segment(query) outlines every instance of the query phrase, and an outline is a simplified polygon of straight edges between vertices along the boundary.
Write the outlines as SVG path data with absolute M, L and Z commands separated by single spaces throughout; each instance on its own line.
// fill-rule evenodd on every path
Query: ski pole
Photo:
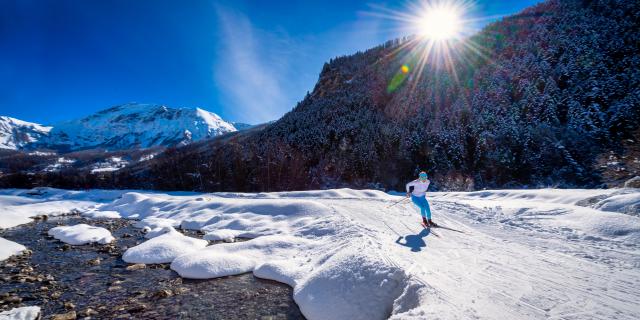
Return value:
M 388 208 L 390 208 L 410 198 L 404 198 L 400 200 L 387 207 Z

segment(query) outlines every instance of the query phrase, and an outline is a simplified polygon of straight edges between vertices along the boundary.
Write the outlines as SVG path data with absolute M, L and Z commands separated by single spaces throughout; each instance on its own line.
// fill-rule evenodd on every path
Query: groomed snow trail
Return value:
M 409 201 L 389 208 L 393 202 L 375 199 L 319 200 L 361 226 L 362 230 L 379 249 L 381 258 L 396 264 L 427 286 L 426 295 L 422 296 L 420 307 L 394 318 L 416 317 L 434 319 L 637 319 L 640 309 L 637 302 L 640 297 L 640 252 L 636 246 L 605 249 L 596 241 L 590 246 L 587 240 L 571 244 L 565 236 L 548 227 L 519 228 L 505 228 L 506 221 L 479 221 L 491 216 L 493 211 L 447 200 L 443 197 L 431 195 L 433 218 L 443 226 L 453 229 L 433 228 L 428 233 L 419 224 L 419 214 Z M 625 260 L 608 263 L 611 255 Z M 403 246 L 395 242 L 402 236 L 400 242 Z M 617 250 L 608 253 L 601 250 Z
M 185 278 L 211 278 L 251 272 L 256 276 L 286 283 L 294 288 L 294 298 L 308 319 L 589 319 L 639 319 L 640 312 L 640 189 L 584 190 L 508 190 L 428 194 L 434 218 L 443 228 L 424 229 L 420 226 L 418 210 L 408 201 L 392 206 L 400 197 L 373 190 L 333 190 L 273 193 L 218 193 L 206 194 L 179 192 L 167 193 L 143 191 L 70 191 L 43 188 L 36 190 L 0 190 L 0 226 L 14 226 L 38 214 L 54 215 L 76 210 L 87 217 L 137 219 L 136 227 L 146 229 L 149 240 L 128 250 L 122 258 L 142 263 L 171 262 L 171 268 Z M 205 233 L 204 239 L 223 239 L 229 243 L 208 245 L 202 240 L 187 237 L 179 232 L 179 228 L 200 230 Z M 234 242 L 235 238 L 251 238 L 243 242 Z

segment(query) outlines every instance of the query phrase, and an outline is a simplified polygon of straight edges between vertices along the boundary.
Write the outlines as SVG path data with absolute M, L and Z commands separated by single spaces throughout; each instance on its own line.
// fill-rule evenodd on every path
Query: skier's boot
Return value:
M 428 227 L 430 226 L 430 224 L 428 220 L 424 217 L 423 216 L 422 221 L 423 226 Z
M 439 226 L 430 219 L 428 221 L 428 225 L 433 227 L 437 227 Z

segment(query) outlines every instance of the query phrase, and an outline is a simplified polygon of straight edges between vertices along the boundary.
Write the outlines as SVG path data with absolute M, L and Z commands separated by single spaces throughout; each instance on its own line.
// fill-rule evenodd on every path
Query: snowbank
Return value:
M 40 318 L 40 308 L 36 306 L 29 306 L 23 307 L 14 308 L 8 311 L 0 312 L 0 320 L 34 320 Z
M 394 303 L 404 290 L 408 283 L 408 277 L 402 269 L 385 263 L 377 257 L 355 252 L 344 251 L 330 257 L 322 266 L 311 273 L 295 287 L 294 298 L 305 316 L 312 319 L 386 319 L 392 314 Z
M 19 225 L 31 222 L 30 217 L 41 215 L 55 216 L 68 213 L 74 210 L 82 212 L 88 211 L 100 203 L 111 202 L 127 191 L 111 190 L 93 190 L 89 192 L 65 190 L 50 188 L 36 188 L 31 190 L 13 189 L 0 189 L 0 228 L 10 228 Z
M 22 245 L 17 243 L 0 237 L 0 261 L 6 260 L 8 258 L 13 255 L 21 252 L 27 248 Z
M 104 228 L 86 225 L 85 223 L 72 226 L 61 226 L 52 228 L 48 232 L 49 235 L 59 240 L 72 245 L 82 245 L 95 242 L 102 244 L 106 244 L 115 240 L 110 231 Z
M 640 210 L 640 190 L 634 189 L 601 189 L 591 190 L 569 189 L 543 189 L 539 190 L 491 190 L 472 192 L 433 193 L 428 196 L 441 201 L 463 203 L 482 210 L 489 210 L 490 214 L 478 215 L 474 218 L 481 222 L 494 221 L 512 227 L 532 230 L 539 228 L 546 230 L 550 228 L 559 229 L 566 239 L 583 238 L 589 240 L 596 240 L 607 239 L 631 245 L 637 245 L 640 241 L 640 221 L 636 210 Z
M 238 230 L 228 229 L 218 229 L 211 231 L 207 232 L 203 237 L 203 239 L 213 241 L 217 241 L 234 242 L 238 238 L 255 238 L 265 234 L 261 234 L 258 232 L 250 232 Z M 202 229 L 209 230 L 208 226 Z
M 164 234 L 153 238 L 126 250 L 122 257 L 125 262 L 132 263 L 143 263 L 147 264 L 160 263 L 167 263 L 171 262 L 177 257 L 181 255 L 196 251 L 207 246 L 208 242 L 204 240 L 188 237 L 174 230 Z
M 171 268 L 183 277 L 202 279 L 252 272 L 255 276 L 282 282 L 293 287 L 295 300 L 308 319 L 365 319 L 486 318 L 505 317 L 524 319 L 591 317 L 631 319 L 637 314 L 636 302 L 640 297 L 640 254 L 640 218 L 628 211 L 638 206 L 640 190 L 505 190 L 428 194 L 434 217 L 444 227 L 427 231 L 418 224 L 419 216 L 410 202 L 389 206 L 400 198 L 379 191 L 341 189 L 337 190 L 267 193 L 228 193 L 200 194 L 184 192 L 164 193 L 133 191 L 115 191 L 67 192 L 45 189 L 45 194 L 24 194 L 25 190 L 0 190 L 0 207 L 15 206 L 17 210 L 36 205 L 46 209 L 47 203 L 63 202 L 68 209 L 73 200 L 97 215 L 109 215 L 139 219 L 135 226 L 146 231 L 149 240 L 126 251 L 122 259 L 134 263 L 171 262 Z M 205 240 L 190 238 L 176 231 L 177 227 L 203 231 Z M 223 240 L 229 242 L 207 246 L 207 240 Z M 237 238 L 251 238 L 243 242 L 232 242 Z
M 120 214 L 118 212 L 114 211 L 88 211 L 83 213 L 82 212 L 82 216 L 92 219 L 116 219 L 121 218 Z
M 598 210 L 624 213 L 633 215 L 638 216 L 640 215 L 640 192 L 634 192 L 632 193 L 620 194 L 605 198 L 597 202 L 593 207 Z

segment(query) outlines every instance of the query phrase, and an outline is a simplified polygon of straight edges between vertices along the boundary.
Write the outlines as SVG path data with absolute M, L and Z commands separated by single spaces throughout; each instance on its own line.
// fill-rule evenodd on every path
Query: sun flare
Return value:
M 435 7 L 425 8 L 424 12 L 418 18 L 417 22 L 420 35 L 433 40 L 444 40 L 458 37 L 462 28 L 461 16 L 457 8 L 451 5 L 440 5 Z

